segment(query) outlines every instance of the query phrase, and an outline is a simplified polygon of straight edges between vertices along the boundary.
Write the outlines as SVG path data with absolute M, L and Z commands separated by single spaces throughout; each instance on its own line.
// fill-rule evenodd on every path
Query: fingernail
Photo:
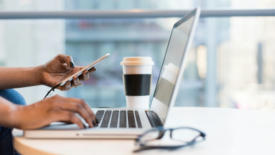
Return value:
M 75 66 L 73 62 L 71 60 L 70 65 L 73 69 Z
M 74 59 L 70 56 L 71 62 L 70 60 L 70 65 L 73 69 L 75 66 L 73 60 Z
M 93 120 L 93 125 L 96 126 L 98 126 L 98 124 L 94 121 Z
M 76 79 L 76 84 L 80 85 L 79 84 L 79 78 Z
M 71 85 L 71 83 L 69 83 L 66 87 L 67 90 L 70 89 Z

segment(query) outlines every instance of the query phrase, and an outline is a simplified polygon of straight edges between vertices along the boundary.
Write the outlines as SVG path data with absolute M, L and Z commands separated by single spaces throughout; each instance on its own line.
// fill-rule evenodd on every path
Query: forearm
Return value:
M 34 67 L 18 68 L 0 67 L 0 89 L 21 88 L 19 87 L 33 86 L 41 84 L 41 66 L 37 66 L 39 67 Z

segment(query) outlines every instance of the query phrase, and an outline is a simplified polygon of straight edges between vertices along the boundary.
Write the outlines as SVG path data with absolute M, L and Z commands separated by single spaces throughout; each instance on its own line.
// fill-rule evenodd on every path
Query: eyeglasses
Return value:
M 196 129 L 189 127 L 169 128 L 165 129 L 162 127 L 158 127 L 144 133 L 144 134 L 138 136 L 136 140 L 136 145 L 140 146 L 141 147 L 133 152 L 139 152 L 139 151 L 155 149 L 167 149 L 171 150 L 181 148 L 187 146 L 193 145 L 198 142 L 205 140 L 205 138 L 206 134 Z M 170 131 L 170 138 L 166 138 L 165 141 L 160 141 L 167 133 L 168 135 Z

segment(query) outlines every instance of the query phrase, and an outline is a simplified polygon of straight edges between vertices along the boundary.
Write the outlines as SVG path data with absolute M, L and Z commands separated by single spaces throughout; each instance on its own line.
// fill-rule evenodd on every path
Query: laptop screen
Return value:
M 169 40 L 166 52 L 156 87 L 151 106 L 151 110 L 158 114 L 159 117 L 163 124 L 167 114 L 168 110 L 171 103 L 171 99 L 173 94 L 178 94 L 174 90 L 177 79 L 178 78 L 184 55 L 188 50 L 186 48 L 189 38 L 190 33 L 194 22 L 195 16 L 196 11 L 192 11 L 191 13 L 187 15 L 179 21 L 175 23 L 171 33 L 170 40 Z

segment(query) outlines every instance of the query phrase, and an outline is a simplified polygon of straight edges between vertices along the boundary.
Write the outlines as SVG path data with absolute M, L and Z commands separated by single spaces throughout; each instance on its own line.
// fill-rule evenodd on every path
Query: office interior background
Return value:
M 151 56 L 154 62 L 152 85 L 152 95 L 164 55 L 171 30 L 173 25 L 179 18 L 148 18 L 118 19 L 113 19 L 0 19 L 0 66 L 9 67 L 28 67 L 40 65 L 48 61 L 58 54 L 63 53 L 72 56 L 76 65 L 87 65 L 106 53 L 110 53 L 112 57 L 97 66 L 97 71 L 90 75 L 90 79 L 84 82 L 83 87 L 74 88 L 67 92 L 55 92 L 64 96 L 82 98 L 92 107 L 126 107 L 122 76 L 122 69 L 120 62 L 124 56 Z M 275 17 L 252 16 L 254 17 L 218 17 L 200 18 L 191 50 L 188 55 L 183 78 L 175 105 L 180 106 L 216 107 L 229 108 L 269 110 L 275 110 Z M 199 5 L 203 9 L 247 9 L 252 8 L 259 9 L 275 7 L 275 1 L 269 0 L 168 0 L 74 0 L 0 0 L 0 11 L 66 11 L 71 10 L 75 11 L 92 10 L 130 10 L 134 9 L 157 10 L 190 10 Z M 46 85 L 17 89 L 24 97 L 28 104 L 41 100 L 49 89 Z

